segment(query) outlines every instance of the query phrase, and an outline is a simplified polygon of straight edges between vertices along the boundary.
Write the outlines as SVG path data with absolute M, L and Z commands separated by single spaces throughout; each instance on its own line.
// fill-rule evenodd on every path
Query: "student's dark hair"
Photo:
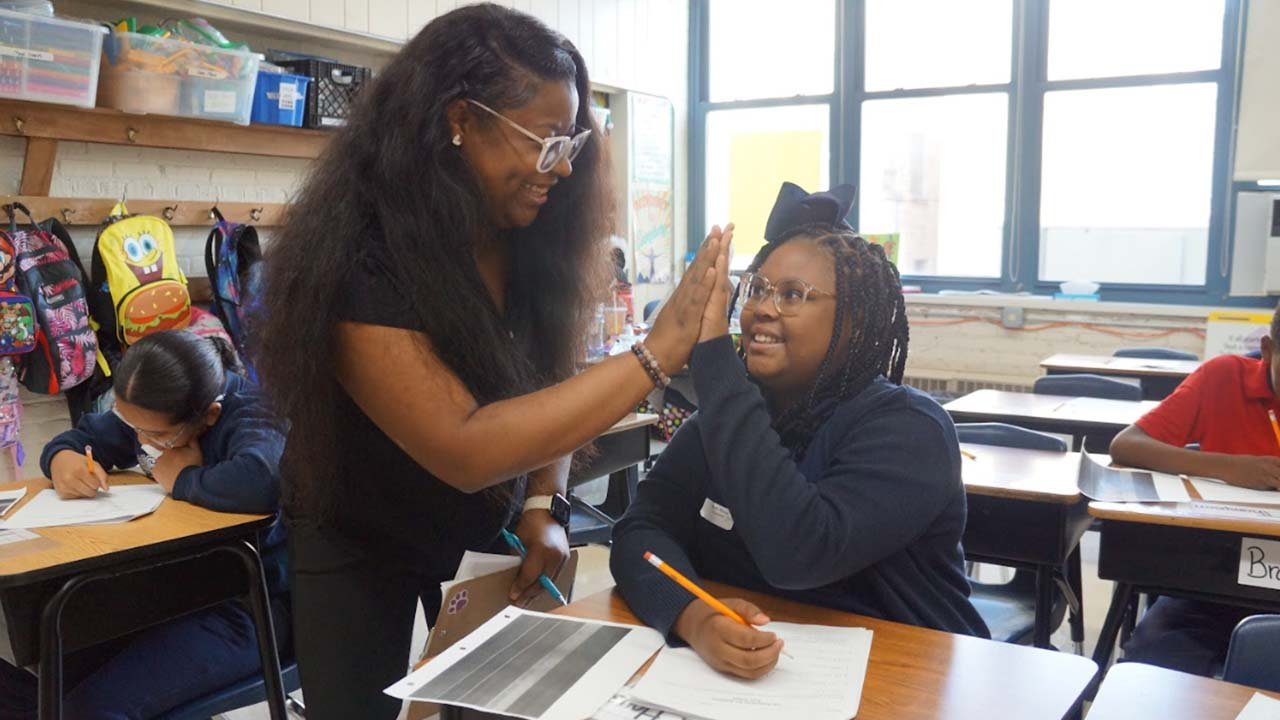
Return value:
M 826 420 L 837 404 L 825 400 L 843 400 L 860 393 L 878 376 L 884 376 L 894 384 L 901 384 L 908 353 L 909 327 L 899 273 L 880 245 L 868 242 L 851 231 L 826 225 L 806 225 L 794 229 L 762 248 L 748 268 L 749 273 L 757 271 L 772 253 L 788 242 L 805 239 L 829 251 L 834 259 L 837 304 L 832 339 L 813 384 L 804 400 L 774 416 L 774 425 L 785 445 L 802 455 L 817 430 Z
M 163 413 L 175 424 L 189 423 L 201 417 L 223 391 L 225 380 L 225 369 L 233 358 L 226 356 L 226 349 L 209 339 L 185 331 L 172 330 L 153 332 L 129 346 L 113 373 L 114 392 L 120 400 L 151 411 Z
M 607 243 L 611 196 L 603 136 L 594 132 L 531 226 L 498 233 L 479 181 L 452 140 L 446 109 L 455 101 L 471 98 L 500 112 L 526 105 L 546 82 L 571 82 L 579 94 L 578 127 L 597 128 L 590 107 L 591 90 L 584 59 L 570 41 L 529 15 L 491 4 L 465 6 L 433 20 L 402 49 L 360 95 L 345 126 L 335 134 L 292 206 L 287 221 L 268 248 L 255 362 L 275 412 L 291 422 L 288 455 L 308 458 L 306 478 L 291 477 L 285 503 L 333 516 L 344 479 L 337 476 L 341 393 L 335 371 L 335 330 L 353 264 L 373 268 L 402 298 L 407 321 L 424 330 L 431 348 L 457 375 L 480 404 L 524 394 L 572 375 L 588 308 L 599 299 L 609 280 Z M 510 242 L 511 261 L 503 318 L 489 296 L 475 262 L 476 244 L 500 235 Z M 499 122 L 478 112 L 476 122 Z

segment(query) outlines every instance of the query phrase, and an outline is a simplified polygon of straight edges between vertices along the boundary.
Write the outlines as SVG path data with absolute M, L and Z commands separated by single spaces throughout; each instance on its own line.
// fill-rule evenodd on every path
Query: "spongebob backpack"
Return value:
M 97 236 L 91 260 L 91 312 L 99 327 L 99 343 L 111 350 L 121 350 L 154 331 L 186 328 L 191 320 L 191 305 L 186 279 L 179 265 L 172 230 L 161 218 L 142 215 L 130 216 L 122 202 L 114 207 L 108 220 Z M 102 368 L 109 376 L 110 368 Z

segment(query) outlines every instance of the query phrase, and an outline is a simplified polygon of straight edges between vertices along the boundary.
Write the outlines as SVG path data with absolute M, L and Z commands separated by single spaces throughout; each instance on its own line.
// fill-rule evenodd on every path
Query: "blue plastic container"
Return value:
M 252 123 L 271 124 L 298 127 L 302 126 L 306 109 L 307 87 L 311 81 L 310 77 L 288 74 L 281 74 L 259 71 L 254 96 L 251 118 Z

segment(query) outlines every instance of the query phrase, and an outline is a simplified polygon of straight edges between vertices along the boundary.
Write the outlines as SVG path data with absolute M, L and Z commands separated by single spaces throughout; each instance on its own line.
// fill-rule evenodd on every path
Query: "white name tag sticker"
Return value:
M 727 531 L 732 530 L 734 522 L 731 512 L 728 508 L 715 502 L 707 497 L 702 507 L 700 513 L 701 517 L 717 527 Z
M 1238 574 L 1238 584 L 1280 590 L 1280 541 L 1249 538 L 1242 538 L 1241 553 Z

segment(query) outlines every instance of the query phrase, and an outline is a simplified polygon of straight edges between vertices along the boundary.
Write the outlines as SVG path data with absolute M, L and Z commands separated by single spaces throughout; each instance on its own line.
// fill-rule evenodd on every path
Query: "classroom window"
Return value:
M 1250 303 L 1229 296 L 1230 116 L 1235 103 L 1244 0 L 797 0 L 783 5 L 722 0 L 691 0 L 691 171 L 690 238 L 695 242 L 710 225 L 731 219 L 739 224 L 737 267 L 754 248 L 780 181 L 792 180 L 811 190 L 849 182 L 859 189 L 849 220 L 864 235 L 898 234 L 898 266 L 906 282 L 932 292 L 945 289 L 1054 292 L 1063 280 L 1093 280 L 1102 284 L 1102 300 L 1220 304 Z
M 1205 281 L 1212 188 L 1216 85 L 1196 84 L 1050 92 L 1045 95 L 1040 224 L 1040 279 L 1050 281 L 1084 279 L 1102 282 L 1179 285 L 1199 285 Z
M 716 111 L 708 114 L 706 217 L 714 224 L 735 223 L 733 270 L 744 269 L 763 244 L 764 228 L 781 182 L 789 180 L 809 189 L 826 188 L 829 182 L 829 108 L 825 105 L 801 105 L 784 107 Z

